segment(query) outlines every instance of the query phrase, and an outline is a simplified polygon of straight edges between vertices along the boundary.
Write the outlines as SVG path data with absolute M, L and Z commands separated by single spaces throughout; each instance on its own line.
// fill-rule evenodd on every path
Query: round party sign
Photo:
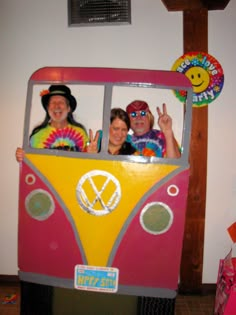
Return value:
M 172 67 L 171 71 L 176 71 L 185 74 L 192 83 L 193 91 L 193 106 L 198 107 L 205 106 L 214 101 L 218 97 L 222 90 L 224 82 L 224 77 L 223 70 L 219 62 L 212 56 L 206 53 L 202 52 L 191 52 L 186 54 L 185 54 L 178 59 L 176 61 Z M 174 92 L 176 96 L 181 102 L 185 102 L 186 98 L 186 91 L 179 91 L 175 90 Z

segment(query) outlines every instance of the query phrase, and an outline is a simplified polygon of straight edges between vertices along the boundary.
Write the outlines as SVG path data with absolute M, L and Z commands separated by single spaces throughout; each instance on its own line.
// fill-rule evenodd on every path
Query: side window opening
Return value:
M 75 98 L 77 102 L 77 106 L 73 114 L 74 119 L 85 127 L 89 135 L 89 129 L 96 130 L 102 129 L 103 111 L 104 87 L 103 85 L 70 84 L 63 83 L 71 89 L 71 93 Z M 57 84 L 55 83 L 48 83 L 46 84 L 39 84 L 33 85 L 32 90 L 32 97 L 28 96 L 30 100 L 26 110 L 28 112 L 26 116 L 27 124 L 28 128 L 27 133 L 23 136 L 25 137 L 24 141 L 29 147 L 29 140 L 32 130 L 37 126 L 42 123 L 45 117 L 46 113 L 42 105 L 41 100 L 40 94 L 43 90 L 47 90 L 51 84 Z
M 181 147 L 182 141 L 183 132 L 184 116 L 184 111 L 183 106 L 174 95 L 173 90 L 167 89 L 160 89 L 148 87 L 142 87 L 116 86 L 113 88 L 112 103 L 111 108 L 117 107 L 121 107 L 125 110 L 127 105 L 135 100 L 142 100 L 148 103 L 149 107 L 151 111 L 154 116 L 154 129 L 160 129 L 157 123 L 158 119 L 157 109 L 156 111 L 157 105 L 162 111 L 162 105 L 164 102 L 167 106 L 167 113 L 171 116 L 173 125 L 173 129 L 176 139 Z M 128 134 L 132 135 L 132 130 L 130 130 Z

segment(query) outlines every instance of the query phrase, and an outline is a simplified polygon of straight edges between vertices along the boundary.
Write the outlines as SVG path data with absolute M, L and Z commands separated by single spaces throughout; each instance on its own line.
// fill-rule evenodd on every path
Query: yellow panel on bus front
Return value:
M 144 164 L 138 164 L 129 162 L 111 161 L 69 158 L 55 156 L 27 154 L 27 157 L 37 169 L 39 173 L 43 175 L 59 195 L 69 211 L 73 220 L 89 264 L 97 266 L 105 266 L 110 253 L 118 234 L 134 207 L 151 187 L 172 172 L 177 167 L 172 165 Z M 86 209 L 86 199 L 90 201 L 88 210 L 82 208 L 83 204 Z M 109 206 L 109 199 L 113 203 Z M 100 198 L 96 195 L 100 194 Z M 114 209 L 111 208 L 115 205 Z

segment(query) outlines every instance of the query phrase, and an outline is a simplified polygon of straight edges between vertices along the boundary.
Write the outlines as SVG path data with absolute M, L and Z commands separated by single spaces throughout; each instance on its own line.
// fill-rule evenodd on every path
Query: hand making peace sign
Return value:
M 167 114 L 167 108 L 165 102 L 163 105 L 163 109 L 162 113 L 159 107 L 157 107 L 158 119 L 158 124 L 163 133 L 170 131 L 172 131 L 172 121 L 171 117 Z
M 89 137 L 90 141 L 87 146 L 87 152 L 90 153 L 97 153 L 98 151 L 98 146 L 99 134 L 98 130 L 95 135 L 96 136 L 93 136 L 93 132 L 90 128 L 89 130 Z

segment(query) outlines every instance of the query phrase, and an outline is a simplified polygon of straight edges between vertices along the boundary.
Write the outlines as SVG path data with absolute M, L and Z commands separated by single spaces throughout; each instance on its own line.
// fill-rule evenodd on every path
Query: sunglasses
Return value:
M 133 119 L 134 118 L 138 116 L 138 112 L 141 117 L 145 117 L 147 114 L 147 112 L 143 110 L 141 111 L 137 112 L 139 111 L 131 112 L 130 115 Z

